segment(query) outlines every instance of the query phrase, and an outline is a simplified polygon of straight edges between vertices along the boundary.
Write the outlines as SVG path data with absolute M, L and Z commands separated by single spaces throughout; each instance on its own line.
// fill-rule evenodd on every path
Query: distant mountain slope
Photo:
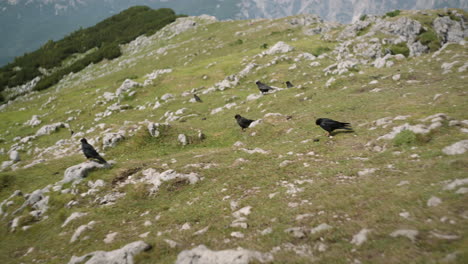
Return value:
M 50 39 L 56 40 L 81 27 L 89 27 L 111 15 L 135 5 L 145 5 L 155 8 L 170 8 L 181 14 L 194 15 L 206 14 L 215 16 L 219 19 L 275 18 L 304 13 L 317 14 L 328 21 L 336 21 L 347 23 L 363 14 L 381 14 L 394 9 L 425 9 L 451 7 L 468 9 L 468 0 L 446 0 L 442 1 L 428 0 L 395 0 L 389 1 L 367 0 L 360 1 L 344 0 L 332 0 L 328 1 L 312 0 L 194 0 L 105 0 L 101 1 L 83 0 L 9 0 L 0 2 L 0 33 L 2 37 L 0 41 L 0 65 L 5 64 L 17 56 L 34 50 Z
M 77 30 L 64 38 L 55 42 L 50 40 L 39 49 L 35 51 L 16 58 L 13 62 L 4 67 L 0 68 L 0 92 L 7 88 L 25 84 L 34 79 L 37 83 L 35 89 L 40 90 L 45 89 L 56 83 L 65 75 L 71 72 L 77 72 L 91 63 L 96 63 L 104 59 L 112 59 L 121 55 L 119 45 L 127 43 L 139 36 L 146 34 L 151 35 L 161 28 L 170 23 L 175 21 L 177 17 L 173 10 L 165 8 L 154 10 L 148 7 L 142 6 L 134 6 L 91 27 L 84 29 Z M 80 56 L 77 54 L 84 54 Z

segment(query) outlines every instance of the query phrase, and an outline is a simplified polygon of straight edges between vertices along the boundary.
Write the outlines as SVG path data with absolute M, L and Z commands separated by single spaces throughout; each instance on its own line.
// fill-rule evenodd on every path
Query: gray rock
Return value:
M 116 91 L 115 93 L 118 97 L 119 96 L 124 93 L 130 92 L 133 88 L 142 86 L 141 84 L 132 80 L 128 79 L 126 79 Z
M 397 230 L 391 233 L 390 236 L 394 237 L 403 236 L 408 238 L 409 239 L 413 242 L 414 242 L 416 238 L 419 233 L 417 230 L 401 229 L 402 230 Z
M 147 126 L 149 132 L 152 137 L 159 137 L 161 134 L 161 130 L 169 126 L 168 124 L 158 123 L 152 123 L 152 122 L 148 124 L 148 128 Z
M 188 139 L 186 135 L 184 134 L 179 134 L 178 137 L 178 142 L 182 144 L 184 146 L 188 144 Z
M 405 41 L 413 42 L 421 31 L 422 26 L 421 26 L 420 22 L 411 19 L 407 17 L 402 17 L 395 21 L 388 21 L 382 20 L 377 22 L 372 26 L 371 31 L 374 32 L 380 31 L 387 34 L 394 35 L 401 37 Z
M 16 162 L 20 161 L 20 156 L 18 151 L 14 150 L 10 152 L 9 157 L 11 161 Z
M 439 198 L 435 196 L 432 196 L 427 202 L 427 206 L 429 207 L 433 207 L 437 206 L 442 203 L 442 200 Z
M 468 149 L 468 140 L 463 140 L 446 147 L 442 150 L 445 154 L 450 155 L 456 155 L 465 153 Z
M 51 125 L 46 125 L 42 127 L 37 131 L 35 135 L 37 136 L 48 135 L 55 132 L 60 128 L 63 128 L 68 127 L 68 124 L 61 122 L 57 122 L 59 123 L 49 124 Z
M 358 32 L 359 32 L 369 26 L 370 26 L 371 22 L 369 19 L 367 19 L 363 21 L 359 20 L 345 27 L 345 29 L 339 34 L 338 38 L 340 39 L 344 39 L 353 38 L 357 36 Z
M 148 78 L 144 81 L 144 86 L 146 86 L 151 85 L 153 80 L 158 78 L 160 75 L 170 73 L 172 72 L 172 69 L 158 69 L 160 70 L 156 70 L 149 74 L 148 74 L 144 76 Z
M 290 228 L 283 230 L 287 233 L 291 234 L 293 237 L 298 238 L 305 238 L 306 236 L 307 230 L 305 228 L 301 227 L 292 227 L 294 228 Z
M 133 264 L 134 262 L 133 260 L 134 256 L 144 251 L 151 249 L 150 245 L 142 241 L 136 241 L 116 250 L 105 252 L 107 251 L 95 251 L 87 254 L 80 257 L 73 256 L 67 264 L 77 264 L 81 263 L 90 264 Z
M 456 179 L 453 181 L 449 183 L 445 186 L 444 186 L 443 190 L 452 190 L 458 187 L 459 186 L 468 184 L 468 178 L 464 178 L 466 179 Z
M 39 115 L 33 115 L 31 119 L 24 123 L 24 125 L 33 127 L 38 125 L 41 124 L 42 121 L 39 119 Z
M 149 191 L 153 193 L 157 191 L 163 182 L 172 180 L 176 179 L 187 180 L 190 184 L 194 184 L 202 179 L 197 173 L 193 173 L 187 174 L 178 173 L 173 170 L 167 170 L 161 173 L 157 172 L 154 168 L 150 168 L 141 172 L 145 176 L 139 181 L 154 185 Z
M 72 182 L 76 183 L 79 182 L 87 176 L 89 172 L 93 170 L 98 169 L 108 168 L 110 163 L 111 164 L 114 162 L 110 161 L 109 160 L 108 164 L 100 164 L 96 162 L 91 161 L 87 161 L 77 165 L 70 167 L 65 170 L 64 177 L 59 183 L 63 184 L 65 183 Z
M 452 20 L 447 16 L 443 16 L 445 17 L 439 17 L 434 20 L 433 25 L 434 29 L 439 36 L 442 40 L 442 43 L 453 42 L 457 43 L 458 42 L 463 41 L 465 36 L 461 22 L 456 21 Z
M 410 50 L 410 57 L 415 56 L 419 56 L 423 54 L 428 52 L 429 50 L 429 48 L 418 41 L 410 44 L 408 44 L 408 46 Z
M 72 236 L 70 240 L 70 243 L 72 243 L 78 240 L 82 233 L 88 230 L 91 230 L 96 223 L 95 221 L 90 221 L 88 224 L 79 226 Z
M 121 141 L 125 139 L 125 133 L 124 131 L 120 131 L 116 133 L 108 133 L 104 134 L 103 139 L 103 148 L 106 149 L 113 147 L 115 147 L 119 141 Z
M 265 263 L 273 261 L 273 256 L 269 253 L 262 253 L 257 251 L 253 251 L 241 248 L 224 250 L 218 251 L 213 251 L 209 249 L 204 245 L 200 245 L 190 250 L 185 250 L 180 253 L 179 254 L 175 263 L 176 264 L 247 264 L 253 261 L 257 261 L 261 263 Z
M 325 223 L 324 223 L 320 224 L 320 225 L 316 227 L 311 229 L 310 232 L 312 234 L 314 234 L 322 231 L 327 230 L 332 228 L 333 227 Z
M 358 234 L 354 235 L 351 241 L 351 243 L 357 245 L 355 246 L 360 246 L 362 244 L 367 241 L 367 235 L 372 231 L 369 229 L 363 228 Z
M 44 194 L 49 192 L 49 187 L 51 186 L 44 187 L 46 188 L 36 190 L 29 194 L 26 194 L 25 197 L 26 201 L 16 210 L 12 213 L 14 215 L 20 212 L 25 208 L 29 206 L 37 210 L 36 215 L 38 217 L 47 211 L 48 207 L 47 205 L 48 203 L 48 196 L 44 196 L 46 195 Z
M 278 42 L 268 50 L 264 53 L 270 55 L 271 55 L 279 53 L 285 53 L 290 52 L 294 50 L 294 47 L 291 46 L 281 41 Z
M 71 214 L 64 222 L 61 227 L 63 228 L 64 227 L 70 222 L 76 219 L 87 215 L 88 213 L 75 212 Z
M 166 101 L 167 101 L 174 98 L 174 95 L 169 93 L 164 94 L 161 98 L 161 100 Z

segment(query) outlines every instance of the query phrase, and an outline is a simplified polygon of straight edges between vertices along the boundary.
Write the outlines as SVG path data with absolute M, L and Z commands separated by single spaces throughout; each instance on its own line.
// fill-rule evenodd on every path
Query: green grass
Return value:
M 77 191 L 72 193 L 50 192 L 48 218 L 37 221 L 28 216 L 29 207 L 22 214 L 21 225 L 31 225 L 30 230 L 10 232 L 8 223 L 16 216 L 9 215 L 0 222 L 0 263 L 67 263 L 72 255 L 80 256 L 96 250 L 110 251 L 137 240 L 143 240 L 153 246 L 152 250 L 138 255 L 135 263 L 174 263 L 180 251 L 204 244 L 211 249 L 222 250 L 240 247 L 267 253 L 278 246 L 282 249 L 274 255 L 275 263 L 310 263 L 310 259 L 287 249 L 287 245 L 309 247 L 317 263 L 347 263 L 357 259 L 364 263 L 437 263 L 450 253 L 460 252 L 455 263 L 464 263 L 468 258 L 466 249 L 467 221 L 462 214 L 468 210 L 466 196 L 442 189 L 448 181 L 466 178 L 468 154 L 448 156 L 441 151 L 444 147 L 467 138 L 458 127 L 443 126 L 425 136 L 404 131 L 393 140 L 375 140 L 399 124 L 421 124 L 420 119 L 436 113 L 444 113 L 457 120 L 466 120 L 466 82 L 456 70 L 442 75 L 441 63 L 451 61 L 455 54 L 466 57 L 466 49 L 458 45 L 451 45 L 435 59 L 429 54 L 400 61 L 390 68 L 377 69 L 364 64 L 359 65 L 360 74 L 334 76 L 337 80 L 333 86 L 325 89 L 325 83 L 331 76 L 323 76 L 323 69 L 336 61 L 329 58 L 320 59 L 321 67 L 309 67 L 310 61 L 293 61 L 300 53 L 307 52 L 317 55 L 332 51 L 337 42 L 325 42 L 319 36 L 305 37 L 297 27 L 290 30 L 285 18 L 272 21 L 230 21 L 204 25 L 168 40 L 156 40 L 147 47 L 133 54 L 124 53 L 118 60 L 99 63 L 79 73 L 61 89 L 39 92 L 30 100 L 15 102 L 0 114 L 0 137 L 5 138 L 0 147 L 9 150 L 15 138 L 34 134 L 40 127 L 31 128 L 21 125 L 35 114 L 41 115 L 42 125 L 66 120 L 69 110 L 82 110 L 70 124 L 76 132 L 84 132 L 100 123 L 107 125 L 87 134 L 86 138 L 95 138 L 107 129 L 113 132 L 142 127 L 115 147 L 102 152 L 106 159 L 118 162 L 111 169 L 94 171 L 80 184 L 63 186 Z M 61 180 L 66 169 L 85 160 L 79 150 L 78 138 L 72 153 L 28 168 L 0 172 L 0 202 L 19 189 L 25 194 Z M 208 87 L 241 70 L 251 61 L 261 65 L 271 62 L 275 56 L 251 58 L 263 51 L 262 44 L 273 45 L 281 39 L 296 49 L 272 66 L 253 71 L 232 88 L 207 94 L 198 93 L 204 103 L 189 103 L 181 94 L 195 88 Z M 174 72 L 158 77 L 152 85 L 135 89 L 136 95 L 122 99 L 131 109 L 94 121 L 95 116 L 114 102 L 93 105 L 104 92 L 114 92 L 127 77 L 143 83 L 146 73 L 170 67 Z M 204 178 L 193 186 L 177 179 L 163 183 L 157 193 L 150 195 L 148 185 L 141 183 L 118 187 L 112 183 L 128 178 L 139 179 L 148 167 L 160 172 L 170 169 L 183 173 L 196 173 Z M 197 116 L 172 122 L 157 139 L 150 136 L 143 121 L 165 122 L 164 114 L 182 109 Z M 336 133 L 331 139 L 314 123 L 319 116 L 352 123 L 353 133 Z M 247 95 L 257 94 L 256 79 L 282 88 L 286 79 L 304 88 L 291 88 L 247 102 Z M 267 112 L 293 116 L 289 121 L 283 117 L 268 117 L 258 126 L 242 132 L 234 120 L 235 113 L 253 119 L 262 119 Z M 33 140 L 31 145 L 42 149 L 71 138 L 68 130 L 62 129 L 55 133 Z M 299 239 L 283 231 L 292 227 L 314 228 L 322 223 L 330 224 L 332 229 Z M 252 213 L 246 217 L 247 229 L 231 227 L 233 212 L 245 206 L 252 206 Z M 99 222 L 94 229 L 83 234 L 90 238 L 70 244 L 69 240 L 76 229 L 93 220 Z M 127 193 L 113 205 L 99 206 L 93 200 L 114 191 Z M 398 229 L 415 229 L 421 232 L 414 243 L 403 237 L 393 238 L 389 234 Z M 164 93 L 172 93 L 176 98 L 155 109 L 150 105 L 144 110 L 136 110 L 138 106 L 155 103 Z M 363 228 L 372 229 L 367 242 L 358 247 L 349 242 Z M 372 129 L 375 119 L 408 115 L 408 119 Z M 87 182 L 102 179 L 106 184 L 97 194 L 80 196 L 88 191 Z M 21 152 L 20 168 L 34 160 L 35 153 L 28 153 L 33 147 L 26 146 Z M 88 212 L 87 216 L 75 220 L 63 228 L 59 227 L 72 212 Z M 247 149 L 261 148 L 270 154 L 249 154 L 232 144 L 242 141 Z M 430 231 L 457 235 L 461 238 L 451 241 L 434 238 Z M 10 214 L 24 202 L 24 197 L 15 197 L 11 206 L 1 208 Z M 238 105 L 211 116 L 210 111 L 229 102 L 234 102 Z M 176 141 L 181 132 L 193 140 L 190 145 L 182 146 Z M 438 207 L 427 207 L 426 202 L 433 195 L 444 201 Z M 152 51 L 174 44 L 167 55 L 147 55 Z M 119 232 L 113 243 L 105 244 L 102 240 L 111 232 Z M 136 57 L 135 65 L 118 67 L 119 62 Z M 323 253 L 313 248 L 320 242 L 329 247 Z M 180 246 L 171 249 L 164 239 L 175 240 Z M 229 236 L 234 231 L 242 232 L 246 238 L 239 239 Z M 304 190 L 294 194 L 288 193 L 291 184 Z M 58 97 L 49 106 L 40 109 L 50 96 Z M 360 176 L 358 172 L 375 167 L 375 173 Z M 273 233 L 263 236 L 258 232 L 269 226 Z M 73 199 L 79 204 L 69 209 L 63 206 Z M 197 236 L 192 233 L 208 226 L 208 232 Z M 395 83 L 390 76 L 401 73 L 401 80 Z M 198 129 L 207 136 L 204 140 L 197 139 Z M 295 220 L 301 214 L 314 214 L 306 219 Z M 405 211 L 410 213 L 410 220 L 398 215 Z M 186 223 L 190 224 L 191 230 L 179 230 Z M 286 160 L 292 161 L 286 167 L 278 165 Z M 371 80 L 379 80 L 377 86 L 368 85 Z M 374 146 L 385 148 L 382 152 L 373 151 Z M 237 209 L 231 210 L 232 201 L 238 202 Z M 434 102 L 433 97 L 438 93 L 444 95 Z M 379 93 L 368 92 L 377 87 L 382 89 Z M 151 232 L 147 238 L 138 237 L 145 232 Z M 233 38 L 239 30 L 247 33 Z M 230 45 L 239 38 L 243 44 Z M 24 256 L 31 246 L 35 251 Z M 153 222 L 151 226 L 144 226 L 146 220 Z M 190 164 L 201 164 L 207 167 L 194 167 Z M 288 70 L 295 63 L 297 70 Z M 116 70 L 103 76 L 108 69 Z M 404 180 L 410 184 L 398 186 Z M 420 83 L 406 83 L 413 79 Z M 2 154 L 1 161 L 9 159 Z

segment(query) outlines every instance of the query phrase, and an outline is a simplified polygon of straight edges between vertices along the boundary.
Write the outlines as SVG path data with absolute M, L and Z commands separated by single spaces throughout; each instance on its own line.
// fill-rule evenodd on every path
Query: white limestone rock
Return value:
M 285 53 L 290 52 L 294 50 L 294 47 L 291 46 L 281 41 L 278 42 L 268 50 L 264 54 L 271 55 L 279 53 Z
M 93 170 L 98 169 L 108 168 L 113 162 L 110 161 L 106 164 L 102 164 L 92 161 L 88 161 L 73 166 L 66 169 L 64 174 L 64 178 L 58 183 L 64 184 L 65 183 L 72 182 L 76 183 L 79 182 L 87 176 L 89 172 Z
M 117 143 L 125 139 L 125 131 L 119 131 L 116 133 L 105 133 L 103 136 L 103 150 L 114 147 L 118 144 Z
M 429 207 L 433 207 L 437 206 L 442 203 L 442 200 L 439 198 L 435 196 L 432 196 L 427 202 L 427 206 Z
M 81 217 L 88 215 L 88 213 L 75 212 L 71 214 L 65 221 L 62 225 L 61 227 L 63 228 L 64 227 L 70 223 L 72 221 Z
M 395 237 L 401 236 L 406 237 L 412 241 L 414 243 L 417 236 L 420 233 L 416 230 L 402 229 L 401 230 L 397 230 L 391 233 L 390 236 Z
M 360 232 L 353 236 L 351 243 L 357 245 L 355 246 L 359 246 L 361 245 L 365 242 L 367 241 L 367 236 L 371 231 L 371 229 L 367 229 L 365 228 L 360 231 Z
M 72 243 L 78 240 L 82 233 L 93 228 L 96 223 L 96 221 L 90 221 L 88 224 L 79 226 L 72 236 L 70 240 L 70 243 Z
M 24 125 L 33 127 L 36 126 L 37 126 L 43 122 L 38 118 L 41 116 L 37 115 L 33 115 L 31 119 L 24 123 Z
M 190 250 L 185 250 L 180 253 L 179 254 L 175 263 L 176 264 L 247 264 L 254 260 L 261 263 L 265 263 L 273 261 L 273 256 L 269 253 L 263 253 L 256 251 L 247 250 L 240 247 L 236 249 L 230 249 L 218 251 L 213 251 L 209 249 L 204 245 L 200 245 Z
M 449 155 L 457 155 L 465 153 L 468 149 L 468 140 L 462 140 L 444 148 L 443 149 L 442 151 L 446 154 Z
M 111 251 L 95 251 L 87 254 L 80 257 L 73 256 L 67 264 L 78 264 L 82 263 L 89 264 L 132 264 L 135 262 L 133 260 L 134 256 L 144 251 L 151 249 L 150 245 L 142 241 L 137 241 L 126 245 L 119 249 Z
M 136 87 L 140 87 L 142 86 L 141 84 L 130 79 L 126 79 L 116 91 L 115 94 L 118 96 L 122 95 L 120 94 L 131 92 L 132 89 Z
M 48 135 L 53 133 L 57 131 L 59 128 L 63 128 L 68 127 L 68 124 L 61 122 L 57 122 L 59 123 L 49 124 L 51 125 L 46 125 L 42 127 L 37 131 L 35 135 L 38 136 Z
M 145 176 L 140 180 L 154 186 L 149 191 L 153 193 L 157 191 L 163 182 L 172 180 L 177 179 L 188 180 L 190 184 L 194 184 L 203 179 L 196 173 L 185 174 L 179 173 L 173 170 L 167 170 L 161 173 L 157 172 L 154 168 L 150 168 L 141 172 Z

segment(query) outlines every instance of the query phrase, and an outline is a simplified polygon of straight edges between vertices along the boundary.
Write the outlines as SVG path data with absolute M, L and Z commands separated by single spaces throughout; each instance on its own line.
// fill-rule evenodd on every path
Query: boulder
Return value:
M 18 151 L 14 150 L 10 152 L 9 157 L 11 161 L 16 162 L 20 161 L 20 156 Z
M 132 264 L 135 262 L 133 260 L 134 256 L 144 251 L 151 249 L 150 245 L 142 241 L 137 241 L 126 245 L 119 249 L 111 251 L 95 251 L 87 254 L 80 257 L 73 256 L 67 264 L 77 264 L 81 263 L 90 264 Z
M 291 46 L 281 41 L 278 42 L 268 50 L 264 53 L 270 55 L 271 55 L 279 53 L 285 53 L 290 52 L 294 50 L 294 47 Z
M 185 250 L 180 253 L 179 254 L 175 263 L 178 264 L 247 264 L 253 261 L 257 261 L 261 263 L 265 263 L 273 261 L 273 256 L 269 253 L 263 253 L 256 251 L 247 250 L 240 247 L 236 249 L 230 249 L 218 251 L 213 251 L 204 246 L 205 245 L 200 245 L 190 250 Z
M 59 123 L 49 124 L 51 125 L 46 125 L 42 127 L 37 131 L 35 135 L 38 136 L 47 135 L 51 134 L 55 132 L 60 128 L 68 127 L 68 124 L 61 122 L 57 122 Z
M 96 169 L 108 168 L 110 163 L 112 163 L 113 162 L 109 162 L 106 164 L 102 164 L 92 161 L 87 161 L 74 166 L 70 167 L 65 170 L 64 177 L 59 183 L 63 184 L 65 183 L 72 182 L 74 183 L 79 182 L 83 179 L 86 178 L 89 172 Z

